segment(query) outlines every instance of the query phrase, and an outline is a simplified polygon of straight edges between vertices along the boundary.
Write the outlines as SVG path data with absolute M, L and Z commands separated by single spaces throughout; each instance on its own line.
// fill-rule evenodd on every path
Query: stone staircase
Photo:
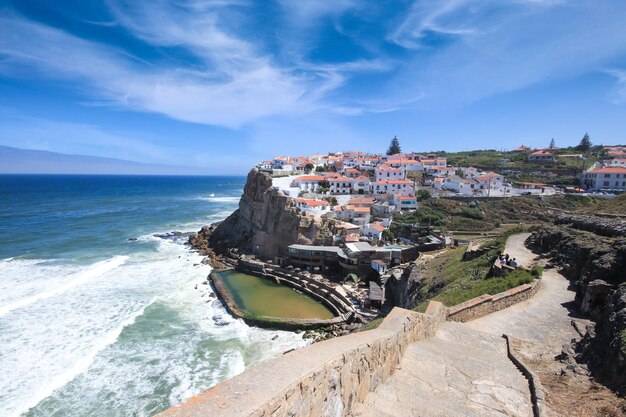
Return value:
M 503 338 L 475 330 L 463 323 L 447 322 L 440 325 L 435 337 L 410 344 L 405 353 L 396 372 L 383 384 L 367 396 L 364 402 L 356 405 L 352 415 L 356 417 L 398 417 L 511 416 L 533 416 L 528 382 L 507 356 L 506 343 Z

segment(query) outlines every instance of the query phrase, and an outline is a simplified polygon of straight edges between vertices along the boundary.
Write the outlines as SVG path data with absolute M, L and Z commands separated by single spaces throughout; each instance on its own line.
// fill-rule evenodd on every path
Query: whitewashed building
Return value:
M 397 168 L 393 168 L 387 164 L 383 164 L 375 167 L 375 177 L 376 181 L 402 180 L 405 179 L 405 170 Z
M 610 167 L 608 166 L 597 169 L 588 171 L 582 174 L 581 181 L 584 187 L 592 191 L 604 190 L 617 191 L 626 191 L 626 167 Z
M 325 180 L 325 177 L 316 175 L 306 175 L 304 176 L 300 176 L 294 179 L 291 185 L 292 187 L 296 187 L 303 191 L 316 192 L 320 187 L 320 182 Z

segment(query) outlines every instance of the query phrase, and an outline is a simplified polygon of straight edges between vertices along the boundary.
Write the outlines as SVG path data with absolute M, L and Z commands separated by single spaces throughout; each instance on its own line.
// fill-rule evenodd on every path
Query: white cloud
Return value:
M 626 71 L 619 69 L 612 69 L 605 72 L 612 76 L 616 79 L 616 87 L 612 95 L 611 99 L 614 104 L 622 105 L 626 103 Z
M 67 33 L 5 13 L 0 15 L 0 56 L 6 57 L 0 64 L 0 72 L 21 76 L 24 68 L 36 71 L 39 76 L 83 81 L 84 88 L 97 103 L 120 106 L 140 111 L 157 112 L 182 121 L 234 127 L 271 115 L 304 113 L 325 105 L 320 101 L 326 92 L 342 84 L 343 80 L 336 72 L 324 70 L 303 72 L 277 66 L 268 57 L 255 53 L 254 45 L 231 36 L 217 27 L 215 16 L 193 12 L 167 19 L 168 9 L 153 5 L 127 14 L 116 13 L 120 23 L 145 40 L 160 46 L 181 46 L 200 58 L 200 67 L 158 66 L 143 62 L 117 49 L 81 39 Z
M 521 89 L 542 82 L 568 79 L 606 67 L 607 62 L 626 53 L 622 15 L 626 15 L 626 3 L 616 1 L 599 4 L 590 0 L 574 2 L 524 0 L 472 2 L 467 0 L 448 0 L 444 2 L 416 2 L 412 12 L 391 36 L 391 40 L 414 51 L 413 58 L 394 82 L 397 95 L 408 91 L 425 92 L 425 101 L 447 105 L 471 102 L 487 97 Z M 423 44 L 426 31 L 455 35 L 435 47 Z M 437 48 L 429 54 L 422 52 L 423 47 Z

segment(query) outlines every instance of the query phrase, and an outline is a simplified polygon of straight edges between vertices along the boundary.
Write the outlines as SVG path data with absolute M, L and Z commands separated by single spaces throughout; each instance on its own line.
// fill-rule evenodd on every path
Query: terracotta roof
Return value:
M 622 174 L 626 174 L 626 168 L 624 167 L 605 167 L 591 171 L 588 171 L 588 173 L 609 173 Z
M 298 203 L 303 203 L 310 207 L 321 206 L 328 206 L 329 202 L 321 200 L 315 200 L 309 199 L 297 198 L 296 201 Z
M 365 181 L 365 180 L 369 181 L 370 179 L 371 178 L 362 175 L 360 176 L 359 176 L 355 178 L 354 177 L 354 181 Z
M 329 182 L 331 183 L 338 182 L 350 182 L 354 179 L 343 176 L 339 176 L 341 177 L 333 178 L 329 178 Z
M 532 155 L 553 155 L 553 153 L 549 151 L 545 150 L 538 150 L 540 151 L 536 151 L 532 153 L 530 154 Z
M 379 231 L 384 231 L 386 228 L 383 226 L 379 224 L 369 224 L 367 227 L 371 229 L 373 229 Z
M 325 178 L 322 176 L 299 176 L 301 177 L 297 177 L 294 181 L 323 181 Z
M 373 183 L 376 184 L 382 185 L 389 184 L 411 184 L 413 183 L 409 180 L 405 180 L 407 179 L 403 180 L 394 180 L 380 181 Z
M 402 170 L 398 168 L 394 168 L 390 166 L 387 164 L 383 164 L 376 167 L 376 170 L 381 171 L 387 171 L 402 172 Z

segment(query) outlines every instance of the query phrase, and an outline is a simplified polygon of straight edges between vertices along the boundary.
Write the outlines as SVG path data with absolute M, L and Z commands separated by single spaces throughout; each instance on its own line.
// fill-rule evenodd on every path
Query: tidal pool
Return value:
M 290 318 L 299 319 L 333 319 L 333 314 L 327 307 L 308 296 L 295 291 L 287 286 L 281 285 L 273 281 L 231 270 L 217 272 L 230 295 L 232 299 L 242 311 L 256 317 Z

